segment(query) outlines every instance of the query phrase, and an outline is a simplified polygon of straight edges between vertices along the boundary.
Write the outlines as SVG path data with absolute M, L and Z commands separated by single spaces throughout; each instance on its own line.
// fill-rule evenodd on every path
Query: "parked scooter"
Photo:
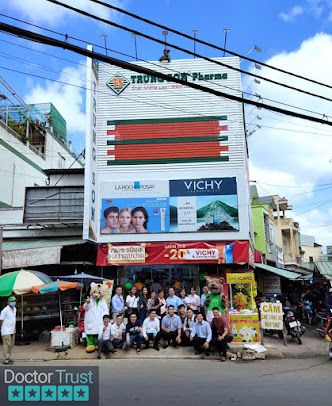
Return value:
M 289 307 L 286 307 L 282 310 L 284 310 L 284 321 L 287 332 L 291 337 L 296 339 L 299 345 L 303 344 L 302 343 L 301 337 L 305 332 L 305 328 L 301 323 L 296 317 L 293 310 Z
M 319 321 L 316 330 L 320 336 L 320 337 L 324 338 L 326 336 L 326 332 L 327 318 L 325 314 L 325 312 L 321 312 L 318 314 L 317 315 Z

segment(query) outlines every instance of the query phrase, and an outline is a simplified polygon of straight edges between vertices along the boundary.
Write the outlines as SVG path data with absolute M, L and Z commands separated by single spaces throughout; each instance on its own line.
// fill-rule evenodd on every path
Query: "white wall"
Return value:
M 54 169 L 59 168 L 59 152 L 65 159 L 65 167 L 68 168 L 73 162 L 75 158 L 56 140 L 47 132 L 46 143 L 45 159 L 38 155 L 6 129 L 6 126 L 1 121 L 0 126 L 0 202 L 16 207 L 24 207 L 25 187 L 37 185 L 44 186 L 48 177 L 43 173 L 42 169 Z M 81 167 L 80 162 L 76 162 L 71 168 L 76 168 Z
M 313 257 L 313 262 L 318 262 L 322 261 L 322 247 L 306 246 L 302 245 L 302 247 L 301 247 L 304 252 L 303 257 L 303 262 L 310 262 L 310 258 L 308 257 Z

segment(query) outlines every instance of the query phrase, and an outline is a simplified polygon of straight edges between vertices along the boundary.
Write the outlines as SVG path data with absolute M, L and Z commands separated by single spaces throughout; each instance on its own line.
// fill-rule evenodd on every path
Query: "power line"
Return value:
M 85 149 L 84 148 L 81 152 L 72 163 L 67 169 L 70 169 L 81 156 L 85 153 Z M 64 172 L 62 175 L 57 181 L 54 186 L 58 186 L 57 185 L 63 177 L 65 174 Z
M 86 67 L 86 64 L 78 62 L 65 58 L 60 57 L 55 55 L 18 44 L 2 39 L 0 41 L 4 42 L 26 49 L 59 59 L 60 60 L 71 62 L 71 63 Z M 313 114 L 317 114 L 318 116 L 322 116 L 321 112 L 316 112 L 312 110 L 303 108 L 279 101 L 265 97 L 260 97 L 264 100 L 282 105 L 283 106 L 290 107 L 300 111 L 304 111 Z M 76 41 L 81 42 L 86 44 L 90 44 L 101 49 L 106 49 L 102 46 L 76 37 L 71 36 L 67 34 L 56 32 L 58 36 L 59 35 L 65 38 L 70 38 Z M 111 52 L 137 60 L 135 56 L 119 51 L 107 47 L 107 51 Z M 28 25 L 35 26 L 35 24 L 0 13 L 4 17 L 18 21 Z M 238 90 L 225 85 L 222 85 L 213 81 L 207 80 L 204 79 L 204 82 L 216 84 L 216 85 L 239 92 Z M 140 58 L 138 60 L 159 67 L 159 65 L 150 61 Z M 55 31 L 39 26 L 37 26 L 38 28 L 46 31 L 55 32 Z M 169 68 L 165 66 L 163 68 L 170 71 L 179 73 L 178 71 Z M 247 92 L 241 92 L 244 94 L 251 96 L 255 96 L 257 95 Z M 325 115 L 326 118 L 332 118 L 332 116 Z
M 319 128 L 302 124 L 301 124 L 294 122 L 284 120 L 284 117 L 282 120 L 283 123 L 291 124 L 289 125 L 299 126 L 316 130 L 319 130 Z M 263 118 L 267 120 L 271 120 L 280 122 L 280 119 L 259 114 L 259 117 Z M 326 134 L 328 133 L 323 133 L 320 135 L 332 135 L 332 133 Z M 251 112 L 249 113 L 247 113 L 247 115 L 256 114 Z M 273 113 L 278 115 L 280 115 L 277 113 Z M 246 124 L 249 125 L 251 124 Z
M 168 42 L 167 45 L 173 48 L 186 53 L 192 56 L 201 58 L 210 62 L 227 68 L 274 84 L 296 91 L 300 93 L 321 99 L 332 102 L 330 98 L 301 89 L 264 77 L 224 63 L 207 57 L 203 55 L 197 53 Z M 49 2 L 73 11 L 77 13 L 115 27 L 132 33 L 155 42 L 165 45 L 165 41 L 159 39 L 130 28 L 94 15 L 85 11 L 60 2 L 56 0 L 46 0 Z
M 315 122 L 332 126 L 331 122 L 319 118 L 306 115 L 283 109 L 273 106 L 251 100 L 248 100 L 241 97 L 221 92 L 211 88 L 208 88 L 192 82 L 188 82 L 162 73 L 154 70 L 131 63 L 115 58 L 84 49 L 75 45 L 36 33 L 13 26 L 4 23 L 0 23 L 0 31 L 8 32 L 23 38 L 33 40 L 33 41 L 53 46 L 67 49 L 85 56 L 99 60 L 127 70 L 149 75 L 165 80 L 169 82 L 174 82 L 198 90 L 238 102 L 252 105 L 269 110 L 278 112 L 289 116 L 306 119 Z
M 332 136 L 332 132 L 331 134 L 323 133 L 317 133 L 308 131 L 304 131 L 292 129 L 282 128 L 270 126 L 265 126 L 267 125 L 260 124 L 259 126 L 263 128 L 268 128 L 268 129 L 284 131 L 291 132 L 299 133 L 304 134 L 317 135 L 330 137 Z M 254 125 L 251 123 L 247 125 Z
M 332 89 L 332 86 L 298 74 L 282 69 L 248 57 L 248 56 L 237 53 L 200 39 L 195 36 L 191 36 L 179 31 L 161 24 L 159 24 L 153 21 L 130 12 L 102 1 L 98 0 L 90 0 L 90 1 L 109 8 L 129 16 L 136 19 L 157 27 L 167 31 L 175 33 L 175 34 L 210 47 L 251 62 L 255 64 L 256 63 L 263 66 L 268 68 L 303 80 Z

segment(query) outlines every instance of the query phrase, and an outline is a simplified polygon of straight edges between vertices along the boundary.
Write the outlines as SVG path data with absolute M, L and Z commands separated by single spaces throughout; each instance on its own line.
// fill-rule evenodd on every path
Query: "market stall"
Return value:
M 229 291 L 229 311 L 230 329 L 233 336 L 233 342 L 246 342 L 260 342 L 261 339 L 260 334 L 259 317 L 255 301 L 256 294 L 256 284 L 253 271 L 247 272 L 226 272 L 226 281 Z

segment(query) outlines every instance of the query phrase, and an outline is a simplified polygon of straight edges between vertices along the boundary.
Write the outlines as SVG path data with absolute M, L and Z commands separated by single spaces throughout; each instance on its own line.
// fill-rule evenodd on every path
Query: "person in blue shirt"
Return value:
M 122 295 L 122 287 L 120 286 L 119 285 L 116 289 L 116 294 L 113 296 L 112 301 L 112 315 L 114 323 L 118 314 L 123 314 L 125 311 L 125 304 L 124 299 Z
M 176 297 L 174 288 L 169 288 L 169 295 L 166 300 L 166 307 L 173 306 L 174 308 L 174 312 L 177 313 L 178 311 L 178 307 L 181 303 L 182 305 L 182 301 L 177 295 Z
M 179 316 L 175 314 L 175 310 L 173 304 L 168 307 L 168 314 L 162 319 L 161 326 L 161 331 L 160 338 L 163 338 L 164 342 L 164 350 L 168 346 L 171 341 L 173 346 L 175 349 L 181 342 L 181 335 L 182 325 L 181 320 Z
M 209 349 L 210 347 L 210 342 L 212 338 L 212 331 L 209 323 L 203 319 L 203 314 L 199 312 L 196 316 L 196 321 L 193 325 L 192 330 L 190 336 L 190 341 L 194 342 L 195 355 L 201 354 L 205 349 L 206 356 L 210 355 Z

